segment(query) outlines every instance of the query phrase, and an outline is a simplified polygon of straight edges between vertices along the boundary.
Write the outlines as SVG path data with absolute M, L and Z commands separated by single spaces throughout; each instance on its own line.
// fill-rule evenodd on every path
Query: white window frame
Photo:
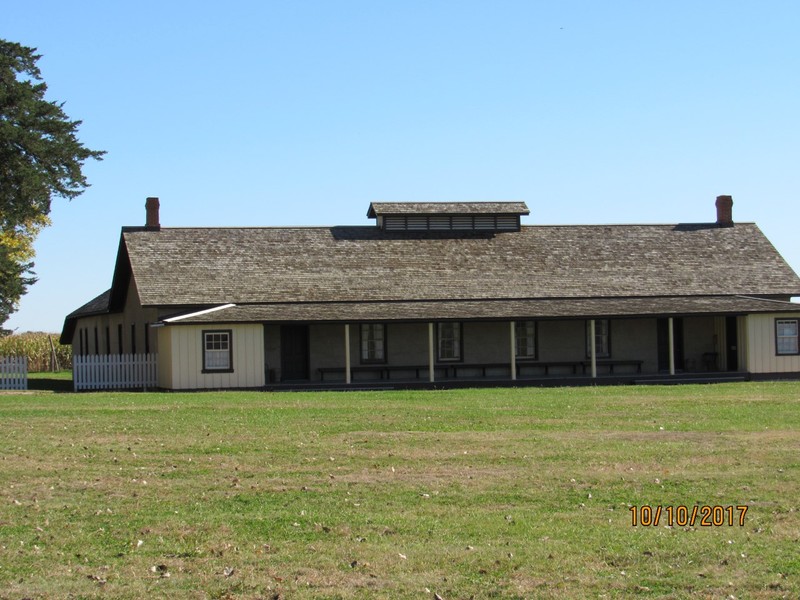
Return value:
M 202 372 L 207 373 L 233 372 L 233 357 L 232 330 L 202 330 L 203 367 Z

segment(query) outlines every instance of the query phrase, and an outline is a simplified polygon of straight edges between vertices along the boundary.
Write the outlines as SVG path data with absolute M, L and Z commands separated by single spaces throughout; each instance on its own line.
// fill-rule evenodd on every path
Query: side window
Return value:
M 387 359 L 386 346 L 386 327 L 382 324 L 361 324 L 361 363 L 385 363 Z
M 596 358 L 608 358 L 611 356 L 610 335 L 610 321 L 607 319 L 595 319 L 595 337 L 594 341 Z M 586 321 L 586 354 L 587 358 L 591 356 L 591 348 L 592 340 L 590 340 L 590 322 Z
M 218 330 L 214 331 L 202 331 L 203 347 L 203 372 L 233 372 L 232 355 L 232 334 L 231 330 Z
M 535 321 L 516 321 L 515 326 L 516 357 L 519 359 L 528 359 L 533 360 L 537 358 L 537 325 Z
M 800 319 L 776 319 L 776 355 L 795 355 L 800 354 L 799 333 L 799 329 Z
M 462 332 L 461 323 L 450 322 L 439 323 L 437 327 L 437 344 L 438 352 L 437 356 L 439 361 L 449 361 L 453 362 L 462 360 Z

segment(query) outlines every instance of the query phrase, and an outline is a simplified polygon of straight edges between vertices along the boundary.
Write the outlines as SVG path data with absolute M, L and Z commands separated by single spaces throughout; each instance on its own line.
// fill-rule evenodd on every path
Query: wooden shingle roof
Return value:
M 468 301 L 537 299 L 708 296 L 800 296 L 800 280 L 754 223 L 738 223 L 732 227 L 719 227 L 713 224 L 582 226 L 523 226 L 520 232 L 496 234 L 438 232 L 394 233 L 371 227 L 295 228 L 163 228 L 159 231 L 123 231 L 123 241 L 143 306 L 208 306 L 228 303 L 245 304 L 282 303 Z
M 473 319 L 487 320 L 572 319 L 623 317 L 714 315 L 784 312 L 800 313 L 800 304 L 738 296 L 715 296 L 711 297 L 602 298 L 545 299 L 539 300 L 453 300 L 416 302 L 322 303 L 235 305 L 209 313 L 194 315 L 181 319 L 181 323 L 297 322 L 348 322 L 434 321 Z
M 110 288 L 91 300 L 68 315 L 67 318 L 82 317 L 108 313 L 109 311 L 109 303 L 111 292 Z
M 369 218 L 390 215 L 465 215 L 528 215 L 530 211 L 524 202 L 371 202 L 367 214 Z
M 60 343 L 67 344 L 71 343 L 76 323 L 79 318 L 108 313 L 110 309 L 111 288 L 102 293 L 85 304 L 66 316 L 60 339 Z

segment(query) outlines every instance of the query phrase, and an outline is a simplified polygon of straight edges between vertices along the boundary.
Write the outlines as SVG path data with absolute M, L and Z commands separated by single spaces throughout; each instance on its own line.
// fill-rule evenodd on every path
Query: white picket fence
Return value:
M 0 357 L 0 390 L 27 390 L 28 384 L 28 364 L 27 357 L 23 356 L 19 357 Z
M 73 379 L 75 391 L 88 390 L 108 390 L 139 389 L 156 388 L 158 379 L 157 364 L 157 354 L 124 354 L 120 355 L 95 355 L 73 356 Z

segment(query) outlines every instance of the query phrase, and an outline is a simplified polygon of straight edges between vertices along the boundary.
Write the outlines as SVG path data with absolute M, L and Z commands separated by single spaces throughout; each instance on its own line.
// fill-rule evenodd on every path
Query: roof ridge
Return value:
M 239 226 L 235 225 L 219 226 L 204 225 L 200 226 L 163 226 L 158 230 L 150 230 L 143 228 L 131 228 L 123 227 L 124 233 L 157 233 L 159 231 L 200 230 L 292 230 L 296 229 L 307 230 L 320 229 L 320 230 L 361 228 L 371 230 L 376 229 L 375 224 L 354 224 L 350 225 L 273 225 L 255 226 L 251 225 Z M 668 227 L 691 226 L 706 226 L 710 229 L 732 229 L 730 228 L 719 228 L 715 222 L 683 222 L 679 223 L 602 223 L 568 224 L 522 223 L 520 227 L 527 228 L 585 228 L 616 227 L 620 228 L 629 227 Z M 733 225 L 758 225 L 753 221 L 744 222 L 740 221 Z

